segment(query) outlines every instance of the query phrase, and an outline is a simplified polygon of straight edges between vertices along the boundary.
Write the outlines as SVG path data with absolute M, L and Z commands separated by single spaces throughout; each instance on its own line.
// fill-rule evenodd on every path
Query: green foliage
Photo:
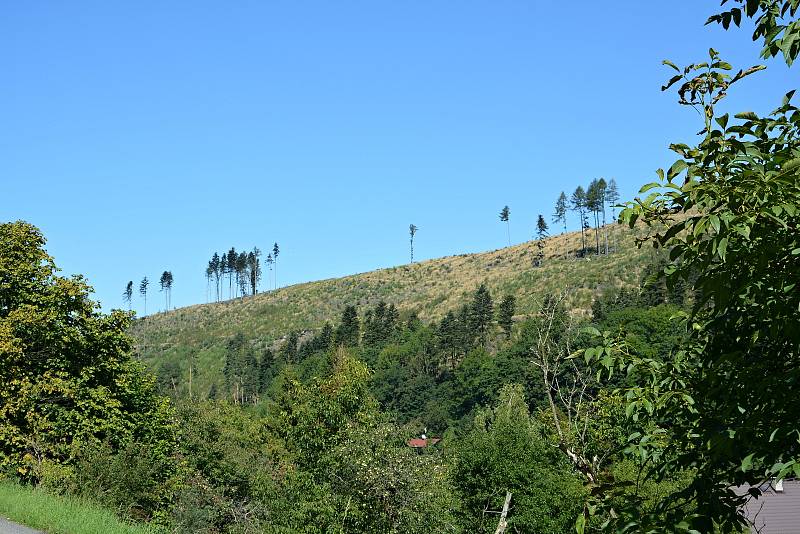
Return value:
M 346 306 L 342 314 L 341 322 L 336 331 L 335 338 L 335 344 L 347 347 L 353 347 L 358 345 L 360 341 L 360 323 L 355 306 L 350 305 Z
M 440 454 L 418 454 L 412 450 L 399 438 L 400 430 L 392 424 L 375 419 L 360 425 L 351 425 L 343 432 L 342 441 L 328 455 L 327 475 L 336 485 L 337 507 L 346 511 L 340 521 L 344 532 L 455 532 L 451 511 L 454 507 L 453 492 L 446 475 L 446 464 Z
M 0 468 L 16 471 L 22 478 L 37 480 L 48 463 L 71 463 L 83 447 L 105 442 L 116 451 L 135 439 L 155 443 L 159 449 L 168 449 L 173 439 L 168 404 L 155 394 L 153 380 L 143 372 L 142 366 L 130 359 L 131 339 L 125 332 L 129 325 L 130 315 L 116 310 L 107 315 L 97 312 L 98 305 L 89 299 L 90 288 L 81 277 L 66 278 L 58 276 L 52 259 L 44 250 L 45 239 L 36 228 L 24 222 L 0 224 L 0 384 Z
M 475 293 L 469 311 L 469 317 L 468 330 L 473 338 L 479 343 L 484 345 L 487 341 L 493 319 L 493 300 L 485 284 L 481 284 Z
M 513 324 L 513 318 L 516 308 L 516 298 L 512 295 L 506 295 L 503 299 L 498 307 L 497 313 L 498 315 L 498 323 L 508 338 L 510 338 Z
M 647 514 L 641 510 L 641 499 L 631 499 L 618 520 L 608 525 L 621 531 L 671 532 L 678 527 L 707 531 L 737 532 L 743 525 L 737 509 L 743 503 L 730 486 L 800 474 L 800 444 L 796 433 L 797 403 L 786 401 L 797 396 L 800 333 L 800 278 L 800 179 L 799 109 L 791 104 L 792 93 L 787 94 L 781 106 L 767 118 L 741 112 L 733 122 L 728 115 L 716 116 L 715 106 L 734 84 L 761 68 L 755 67 L 730 75 L 731 68 L 712 48 L 709 61 L 681 69 L 666 61 L 677 73 L 664 88 L 678 83 L 679 102 L 702 111 L 705 127 L 698 145 L 674 144 L 671 148 L 681 156 L 667 171 L 659 170 L 660 181 L 642 188 L 650 194 L 626 208 L 622 217 L 631 224 L 641 219 L 652 231 L 645 239 L 669 251 L 672 263 L 664 269 L 668 284 L 691 283 L 699 295 L 687 320 L 687 338 L 678 352 L 666 362 L 640 356 L 607 336 L 602 346 L 587 353 L 587 359 L 600 359 L 608 369 L 627 369 L 638 377 L 636 386 L 627 389 L 628 414 L 644 423 L 642 432 L 632 437 L 630 453 L 652 462 L 651 478 L 695 469 L 696 475 L 682 491 L 674 491 Z M 793 17 L 796 7 L 787 2 L 746 2 L 748 17 L 763 9 L 756 34 L 773 24 L 780 5 Z M 765 37 L 765 51 L 774 56 L 776 42 L 790 64 L 798 50 L 784 39 L 794 40 L 796 22 L 791 23 L 780 41 L 777 31 Z
M 707 20 L 706 24 L 714 22 L 722 25 L 725 29 L 729 29 L 731 21 L 738 27 L 741 23 L 743 15 L 749 18 L 755 18 L 755 28 L 752 37 L 753 41 L 762 40 L 764 45 L 761 54 L 762 58 L 774 57 L 779 54 L 783 55 L 787 65 L 791 65 L 800 52 L 800 26 L 789 17 L 795 17 L 800 4 L 797 0 L 733 0 L 739 6 L 712 16 Z M 731 0 L 722 0 L 723 5 L 730 2 Z
M 461 530 L 471 532 L 494 532 L 498 517 L 494 512 L 501 510 L 506 491 L 512 492 L 512 503 L 508 526 L 514 531 L 537 533 L 569 532 L 583 504 L 586 496 L 580 478 L 575 474 L 562 456 L 549 444 L 541 427 L 531 418 L 520 386 L 507 386 L 502 389 L 496 408 L 482 411 L 476 416 L 473 425 L 455 449 L 456 457 L 452 475 L 453 483 L 460 498 L 459 521 Z

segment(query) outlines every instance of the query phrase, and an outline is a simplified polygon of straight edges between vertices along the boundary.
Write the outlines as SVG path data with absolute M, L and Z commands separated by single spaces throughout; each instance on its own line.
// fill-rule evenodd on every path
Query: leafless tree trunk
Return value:
M 596 456 L 590 459 L 585 456 L 588 429 L 593 413 L 591 390 L 593 375 L 580 367 L 572 356 L 571 343 L 576 334 L 574 320 L 563 311 L 563 305 L 568 293 L 563 292 L 545 301 L 541 308 L 535 345 L 531 349 L 531 363 L 540 369 L 541 377 L 558 442 L 559 449 L 564 453 L 589 482 L 595 483 L 603 461 L 611 451 L 601 457 Z M 565 329 L 561 334 L 561 342 L 557 343 L 553 338 L 559 333 L 556 329 Z
M 510 501 L 512 496 L 511 492 L 507 491 L 504 504 L 501 515 L 495 534 L 503 534 L 508 526 L 507 520 L 507 516 L 509 509 Z

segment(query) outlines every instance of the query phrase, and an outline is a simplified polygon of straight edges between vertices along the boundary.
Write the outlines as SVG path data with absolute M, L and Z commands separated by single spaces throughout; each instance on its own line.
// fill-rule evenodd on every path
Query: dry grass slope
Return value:
M 157 367 L 157 362 L 177 358 L 183 366 L 189 351 L 196 355 L 199 372 L 199 386 L 210 382 L 210 377 L 221 371 L 223 346 L 229 337 L 240 331 L 255 344 L 267 345 L 295 330 L 317 329 L 327 320 L 336 322 L 346 305 L 371 306 L 382 300 L 394 304 L 403 312 L 415 311 L 422 320 L 435 320 L 464 303 L 481 282 L 485 282 L 497 301 L 505 294 L 515 294 L 519 315 L 531 314 L 544 295 L 565 290 L 570 292 L 568 303 L 574 313 L 588 315 L 593 298 L 607 288 L 638 285 L 650 249 L 637 249 L 632 238 L 635 231 L 619 225 L 609 225 L 610 244 L 618 249 L 607 256 L 590 254 L 585 258 L 575 258 L 581 244 L 580 231 L 549 238 L 546 243 L 544 263 L 537 268 L 534 263 L 538 250 L 534 241 L 487 252 L 446 257 L 334 279 L 299 284 L 245 298 L 188 307 L 147 317 L 136 322 L 132 332 L 137 339 L 145 361 Z M 589 234 L 586 239 L 593 244 L 594 234 Z

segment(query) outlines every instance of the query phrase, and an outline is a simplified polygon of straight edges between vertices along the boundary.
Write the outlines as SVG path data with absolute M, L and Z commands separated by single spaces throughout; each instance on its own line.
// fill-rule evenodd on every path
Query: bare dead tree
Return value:
M 507 490 L 503 508 L 498 525 L 495 534 L 504 534 L 505 531 L 508 525 L 507 519 L 512 493 Z
M 573 356 L 573 344 L 578 332 L 576 321 L 564 310 L 564 303 L 569 293 L 565 291 L 545 299 L 535 323 L 534 345 L 530 349 L 531 363 L 541 371 L 541 382 L 544 388 L 559 448 L 590 483 L 597 482 L 601 467 L 613 450 L 588 456 L 589 426 L 595 414 L 594 392 L 596 388 L 595 377 L 591 370 L 582 368 Z

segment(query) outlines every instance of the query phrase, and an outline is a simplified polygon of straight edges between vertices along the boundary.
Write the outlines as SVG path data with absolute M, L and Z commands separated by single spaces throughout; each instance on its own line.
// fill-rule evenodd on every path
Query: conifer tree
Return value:
M 514 295 L 506 295 L 498 306 L 498 322 L 508 338 L 510 338 L 512 330 L 516 302 Z
M 410 238 L 410 261 L 413 265 L 414 261 L 414 238 L 418 228 L 415 224 L 410 224 L 409 228 Z
M 267 349 L 263 353 L 259 363 L 259 370 L 258 374 L 259 378 L 259 393 L 264 394 L 268 388 L 272 377 L 272 368 L 274 364 L 274 356 L 271 350 Z
M 607 183 L 604 178 L 600 178 L 597 183 L 597 187 L 599 210 L 602 218 L 601 222 L 603 227 L 604 245 L 605 255 L 608 255 L 609 250 L 608 235 L 606 224 L 606 205 L 607 201 L 606 197 L 607 191 Z
M 568 207 L 568 203 L 567 199 L 566 194 L 562 191 L 556 202 L 555 209 L 553 216 L 553 223 L 563 223 L 563 233 L 566 233 L 567 229 L 567 221 L 566 216 Z
M 237 285 L 241 296 L 245 296 L 249 285 L 249 277 L 247 273 L 247 264 L 248 266 L 247 255 L 244 251 L 238 254 L 236 262 Z
M 237 273 L 236 269 L 236 265 L 238 257 L 234 247 L 231 247 L 227 254 L 227 270 L 229 282 L 229 298 L 233 298 L 234 292 L 234 277 Z
M 167 289 L 168 285 L 168 272 L 164 271 L 161 276 L 159 280 L 160 291 L 164 293 L 165 303 L 165 312 L 169 309 L 168 297 L 168 293 Z
M 281 349 L 280 356 L 283 361 L 288 364 L 292 364 L 297 363 L 298 345 L 298 333 L 292 331 Z
M 166 290 L 167 288 L 167 296 L 168 308 L 172 309 L 171 300 L 171 293 L 174 280 L 173 274 L 169 271 L 166 273 L 168 274 L 167 283 Z
M 594 219 L 594 226 L 596 241 L 596 255 L 600 255 L 599 224 L 599 214 L 601 203 L 601 192 L 599 183 L 597 179 L 593 179 L 586 190 L 586 208 L 591 212 Z
M 209 269 L 214 280 L 215 286 L 215 300 L 218 301 L 220 300 L 220 280 L 221 272 L 222 268 L 221 261 L 219 254 L 215 252 L 209 262 Z M 224 255 L 223 258 L 224 261 Z
M 254 247 L 253 251 L 249 252 L 247 257 L 249 278 L 250 284 L 251 294 L 255 295 L 258 291 L 258 285 L 261 279 L 262 272 L 260 265 L 260 259 L 261 251 L 256 247 Z
M 455 367 L 459 344 L 458 325 L 458 321 L 455 315 L 452 311 L 448 311 L 444 318 L 441 321 L 437 329 L 436 334 L 439 353 L 444 354 L 445 363 L 453 370 Z
M 488 335 L 493 317 L 493 304 L 491 296 L 485 284 L 483 282 L 476 291 L 469 312 L 469 328 L 472 334 L 481 344 L 485 344 L 488 338 Z
M 277 263 L 280 250 L 277 242 L 275 242 L 273 246 L 272 253 L 274 264 L 274 277 L 275 289 L 279 288 L 278 287 L 277 272 Z
M 206 300 L 208 304 L 211 284 L 213 277 L 213 269 L 211 265 L 211 261 L 209 261 L 205 272 L 206 280 L 207 278 Z
M 606 192 L 605 199 L 611 209 L 612 221 L 616 224 L 617 218 L 615 212 L 617 206 L 620 200 L 620 197 L 615 179 L 612 178 L 609 183 Z M 617 225 L 613 223 L 612 228 L 612 240 L 614 243 L 614 248 L 616 251 L 616 233 L 614 229 Z
M 273 261 L 272 254 L 273 253 L 269 252 L 267 257 L 266 262 L 268 266 L 268 278 L 267 285 L 270 290 L 272 289 L 273 279 L 272 273 L 273 271 Z
M 506 223 L 507 228 L 508 246 L 512 245 L 511 244 L 510 237 L 510 222 L 509 224 L 510 210 L 507 204 L 501 211 L 499 215 L 500 221 Z
M 581 186 L 578 186 L 571 196 L 570 201 L 572 210 L 578 213 L 580 221 L 581 231 L 582 251 L 582 255 L 586 256 L 586 243 L 585 232 L 587 225 L 585 213 L 586 211 L 586 194 L 584 190 Z
M 224 278 L 228 271 L 228 267 L 227 256 L 224 252 L 221 256 L 220 261 L 219 276 L 222 282 L 220 285 L 219 294 L 219 299 L 217 300 L 222 300 L 222 294 L 224 290 L 224 286 L 221 284 L 224 284 Z
M 341 323 L 337 329 L 335 337 L 336 343 L 338 345 L 353 347 L 358 346 L 360 338 L 360 327 L 356 307 L 349 305 L 345 307 L 342 316 Z
M 330 323 L 326 321 L 319 335 L 317 336 L 319 341 L 317 343 L 319 350 L 328 350 L 332 345 L 334 338 L 334 331 L 333 327 Z
M 537 221 L 537 243 L 536 243 L 538 251 L 537 256 L 537 266 L 540 266 L 543 262 L 544 258 L 544 254 L 545 240 L 548 236 L 548 226 L 543 216 L 539 213 Z
M 123 294 L 123 300 L 128 303 L 129 312 L 131 309 L 131 305 L 133 290 L 133 282 L 129 281 L 126 286 L 125 290 Z
M 144 300 L 144 315 L 148 314 L 147 313 L 147 307 L 146 309 L 147 301 L 146 302 L 147 294 L 147 290 L 149 282 L 146 276 L 145 276 L 140 283 L 139 290 L 140 294 Z

